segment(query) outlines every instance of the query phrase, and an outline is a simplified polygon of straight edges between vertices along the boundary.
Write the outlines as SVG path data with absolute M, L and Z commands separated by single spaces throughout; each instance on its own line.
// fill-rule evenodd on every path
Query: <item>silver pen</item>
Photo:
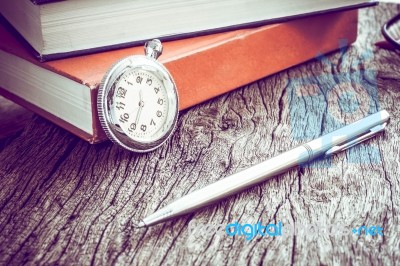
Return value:
M 162 208 L 140 221 L 137 225 L 139 227 L 149 226 L 172 219 L 185 214 L 189 213 L 253 186 L 267 180 L 276 175 L 284 172 L 295 166 L 312 161 L 318 157 L 323 156 L 327 157 L 351 147 L 374 136 L 379 132 L 383 131 L 389 119 L 389 115 L 387 111 L 383 110 L 378 112 L 311 141 L 249 168 L 222 179 L 205 187 L 188 194 Z

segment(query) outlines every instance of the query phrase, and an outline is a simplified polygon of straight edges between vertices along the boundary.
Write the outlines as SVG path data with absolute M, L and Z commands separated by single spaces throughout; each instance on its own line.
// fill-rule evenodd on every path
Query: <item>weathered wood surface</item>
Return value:
M 13 135 L 25 127 L 27 123 L 32 119 L 32 113 L 24 108 L 8 100 L 1 96 L 0 97 L 0 140 L 8 137 Z
M 72 265 L 81 264 L 194 265 L 305 264 L 393 264 L 400 261 L 399 213 L 400 209 L 399 147 L 400 143 L 400 53 L 376 48 L 373 43 L 380 39 L 379 26 L 400 9 L 392 4 L 361 10 L 360 36 L 358 42 L 347 50 L 328 55 L 322 60 L 315 60 L 256 82 L 209 102 L 190 109 L 181 114 L 176 132 L 171 140 L 161 148 L 151 153 L 139 155 L 122 150 L 108 143 L 91 146 L 41 118 L 34 117 L 22 132 L 3 141 L 0 153 L 0 264 L 55 264 Z M 391 122 L 384 134 L 335 157 L 330 161 L 321 161 L 298 168 L 194 214 L 146 229 L 135 229 L 134 222 L 181 196 L 233 173 L 269 158 L 298 144 L 360 118 L 379 109 L 387 109 L 391 115 Z M 363 225 L 384 227 L 384 235 L 373 238 L 349 233 L 343 237 L 323 235 L 316 237 L 297 236 L 257 237 L 247 242 L 242 235 L 233 237 L 214 234 L 190 235 L 189 223 L 206 224 L 227 224 L 235 221 L 265 224 L 283 222 L 335 224 L 351 228 Z

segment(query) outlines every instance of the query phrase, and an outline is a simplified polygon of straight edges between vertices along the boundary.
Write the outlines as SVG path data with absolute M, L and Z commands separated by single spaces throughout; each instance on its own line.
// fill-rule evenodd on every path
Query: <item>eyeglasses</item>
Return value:
M 392 18 L 386 23 L 382 26 L 382 33 L 386 40 L 395 47 L 395 48 L 400 50 L 400 14 L 399 14 Z

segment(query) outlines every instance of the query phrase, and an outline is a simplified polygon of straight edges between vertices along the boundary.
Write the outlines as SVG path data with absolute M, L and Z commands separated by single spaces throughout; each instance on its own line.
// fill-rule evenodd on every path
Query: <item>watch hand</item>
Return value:
M 142 92 L 142 90 L 140 90 L 139 93 L 139 107 L 135 121 L 135 124 L 138 125 L 138 123 L 142 110 L 144 106 L 144 103 L 142 99 L 143 99 Z

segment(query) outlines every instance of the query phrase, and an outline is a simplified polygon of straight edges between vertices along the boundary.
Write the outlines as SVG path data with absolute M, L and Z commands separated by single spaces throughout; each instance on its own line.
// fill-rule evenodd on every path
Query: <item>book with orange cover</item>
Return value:
M 355 42 L 357 35 L 357 9 L 293 20 L 288 22 L 197 37 L 173 41 L 163 43 L 164 51 L 159 59 L 171 73 L 177 85 L 181 110 L 192 106 L 254 81 L 314 58 L 317 53 L 325 53 L 338 49 L 338 40 L 345 39 L 350 43 Z M 105 139 L 97 114 L 96 103 L 98 87 L 107 69 L 115 62 L 127 56 L 135 54 L 143 54 L 143 47 L 135 47 L 64 59 L 42 63 L 37 61 L 15 35 L 2 23 L 0 27 L 0 94 L 34 111 L 91 143 L 95 143 Z

